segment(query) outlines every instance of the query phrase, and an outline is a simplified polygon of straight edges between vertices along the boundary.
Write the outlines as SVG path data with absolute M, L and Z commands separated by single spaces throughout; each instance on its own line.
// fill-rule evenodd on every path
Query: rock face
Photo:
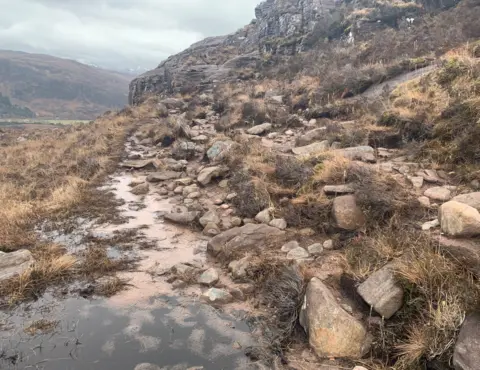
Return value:
M 132 81 L 130 85 L 129 104 L 139 104 L 146 95 L 186 91 L 190 88 L 211 88 L 215 81 L 222 80 L 235 79 L 239 71 L 246 68 L 255 67 L 256 63 L 261 60 L 260 53 L 265 52 L 283 54 L 294 54 L 305 48 L 311 42 L 325 37 L 325 32 L 332 23 L 338 20 L 338 14 L 335 10 L 337 6 L 335 0 L 266 0 L 255 9 L 256 21 L 227 36 L 211 37 L 194 44 L 184 51 L 165 60 L 157 68 L 142 75 Z
M 463 324 L 455 347 L 453 359 L 453 364 L 456 370 L 473 370 L 479 368 L 480 360 L 480 313 L 474 313 L 467 317 Z
M 14 276 L 22 273 L 29 268 L 34 261 L 33 257 L 30 251 L 26 250 L 18 250 L 18 251 L 7 253 L 0 252 L 0 281 L 8 279 Z
M 466 237 L 480 235 L 480 213 L 474 208 L 466 204 L 454 201 L 450 201 L 442 205 L 439 209 L 439 219 L 442 231 L 450 236 L 461 237 Z
M 262 224 L 248 224 L 242 227 L 237 227 L 226 231 L 216 236 L 209 241 L 207 247 L 207 251 L 214 256 L 222 255 L 227 256 L 234 252 L 236 252 L 248 249 L 261 249 L 265 242 L 277 238 L 284 238 L 285 232 L 277 228 Z
M 402 306 L 404 293 L 402 287 L 397 282 L 391 269 L 387 266 L 374 273 L 363 283 L 358 288 L 358 292 L 363 299 L 378 313 L 386 319 L 388 319 L 394 315 Z
M 357 206 L 355 196 L 351 195 L 344 195 L 346 196 L 341 196 L 334 199 L 332 212 L 337 226 L 342 229 L 347 230 L 353 231 L 358 229 L 364 226 L 366 221 L 363 213 L 359 207 Z
M 308 335 L 310 345 L 319 357 L 333 357 L 360 358 L 370 349 L 371 343 L 371 339 L 363 325 L 340 306 L 326 285 L 322 283 L 319 279 L 313 278 L 308 285 L 305 297 L 305 302 L 302 308 L 301 322 Z

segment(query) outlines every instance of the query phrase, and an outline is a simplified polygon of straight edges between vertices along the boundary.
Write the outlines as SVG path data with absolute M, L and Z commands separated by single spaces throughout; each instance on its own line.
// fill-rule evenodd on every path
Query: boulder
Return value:
M 302 247 L 298 247 L 289 251 L 287 255 L 287 259 L 292 260 L 302 260 L 306 259 L 310 257 L 309 253 L 303 248 Z
M 402 287 L 398 283 L 391 268 L 388 265 L 369 276 L 367 280 L 360 285 L 357 290 L 360 296 L 379 314 L 387 320 L 391 317 L 402 307 L 403 303 L 404 292 Z
M 341 155 L 346 158 L 352 160 L 361 160 L 370 162 L 372 159 L 372 155 L 374 160 L 374 154 L 375 152 L 373 148 L 369 146 L 358 146 L 356 147 L 352 147 L 340 149 L 337 149 L 335 152 L 340 155 Z
M 332 211 L 334 220 L 335 220 L 337 227 L 341 228 L 341 229 L 353 231 L 361 228 L 365 225 L 366 221 L 365 216 L 359 207 L 357 206 L 355 196 L 353 195 L 344 195 L 334 199 Z
M 330 147 L 328 140 L 318 142 L 305 146 L 293 148 L 292 151 L 295 155 L 301 156 L 305 156 L 310 155 L 315 153 L 327 151 Z
M 198 175 L 197 180 L 201 185 L 205 186 L 209 184 L 212 180 L 212 179 L 217 178 L 222 176 L 228 171 L 226 168 L 218 166 L 214 166 L 216 167 L 209 167 L 202 169 Z
M 258 125 L 254 126 L 247 130 L 247 133 L 251 135 L 261 135 L 271 130 L 272 126 L 272 124 L 270 123 L 265 123 Z
M 308 285 L 301 314 L 301 323 L 308 335 L 309 343 L 317 355 L 323 358 L 336 357 L 351 358 L 353 359 L 360 358 L 368 352 L 371 346 L 371 339 L 364 326 L 355 318 L 344 310 L 335 298 L 329 289 L 322 281 L 317 278 L 313 278 Z
M 228 141 L 218 141 L 213 144 L 208 150 L 207 152 L 207 156 L 211 162 L 219 162 L 224 160 L 230 152 L 233 147 L 235 143 L 230 140 L 226 140 Z
M 480 192 L 474 192 L 472 193 L 464 194 L 456 196 L 452 199 L 452 200 L 457 202 L 466 204 L 480 211 Z
M 451 192 L 448 188 L 442 187 L 433 187 L 431 188 L 426 190 L 424 194 L 427 197 L 433 200 L 440 201 L 447 201 L 451 199 Z
M 480 313 L 477 312 L 469 315 L 465 320 L 462 326 L 454 349 L 453 364 L 456 370 L 474 370 L 479 369 L 480 361 Z
M 206 301 L 207 303 L 216 304 L 224 304 L 229 303 L 233 301 L 233 296 L 228 292 L 222 289 L 212 288 L 210 288 L 202 294 L 202 300 Z
M 211 223 L 218 224 L 220 223 L 220 219 L 215 211 L 212 210 L 205 213 L 199 220 L 200 224 L 204 227 L 208 225 L 207 224 Z
M 315 141 L 320 141 L 325 138 L 326 134 L 326 127 L 321 127 L 323 128 L 318 128 L 308 131 L 303 135 L 299 137 L 296 141 L 297 146 L 305 146 L 310 144 Z
M 177 140 L 174 144 L 172 151 L 172 157 L 175 159 L 179 160 L 183 159 L 187 160 L 191 159 L 195 156 L 197 147 L 195 143 L 188 141 L 183 141 L 179 142 Z
M 211 268 L 202 273 L 198 279 L 198 283 L 204 285 L 211 286 L 216 284 L 219 280 L 219 275 L 216 269 L 215 268 Z
M 221 255 L 227 257 L 234 253 L 250 249 L 259 250 L 263 247 L 265 243 L 281 238 L 285 236 L 285 231 L 263 224 L 248 224 L 242 227 L 237 227 L 226 231 L 216 236 L 209 241 L 207 246 L 207 250 L 211 255 L 216 256 Z
M 0 281 L 6 280 L 12 277 L 23 273 L 35 262 L 33 257 L 30 251 L 26 250 L 19 250 L 17 251 L 8 253 L 0 252 Z
M 131 189 L 131 193 L 135 195 L 144 195 L 148 193 L 149 191 L 149 185 L 146 183 L 142 184 L 137 185 Z
M 480 213 L 474 208 L 466 204 L 454 201 L 450 201 L 442 205 L 439 209 L 439 219 L 441 228 L 444 233 L 451 236 L 460 237 L 468 237 L 478 235 L 480 235 Z
M 287 228 L 287 224 L 286 220 L 282 218 L 283 219 L 274 219 L 271 221 L 269 223 L 270 226 L 275 227 L 281 230 L 285 230 Z
M 156 183 L 158 182 L 171 180 L 180 178 L 182 174 L 182 172 L 170 171 L 165 171 L 163 172 L 158 172 L 150 174 L 147 178 L 147 181 L 152 183 Z
M 257 214 L 255 218 L 256 221 L 260 223 L 268 224 L 272 219 L 270 213 L 270 209 L 265 209 Z
M 473 239 L 454 239 L 443 236 L 439 236 L 438 240 L 441 251 L 446 254 L 452 257 L 478 277 L 480 277 L 480 243 Z
M 144 160 L 131 160 L 121 163 L 121 167 L 135 169 L 155 169 L 155 165 L 151 159 L 148 159 Z

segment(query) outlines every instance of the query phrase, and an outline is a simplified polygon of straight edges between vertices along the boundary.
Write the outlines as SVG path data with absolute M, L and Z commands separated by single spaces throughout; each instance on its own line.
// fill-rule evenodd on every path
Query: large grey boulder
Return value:
M 216 256 L 228 257 L 233 253 L 251 249 L 254 250 L 261 250 L 265 243 L 285 237 L 285 231 L 263 224 L 248 224 L 242 227 L 237 227 L 226 231 L 216 236 L 209 241 L 207 246 L 207 250 L 211 255 Z
M 456 196 L 452 199 L 452 200 L 457 202 L 466 204 L 480 211 L 480 192 L 474 192 L 472 193 L 464 194 Z
M 357 230 L 361 228 L 365 225 L 366 221 L 365 216 L 362 211 L 358 206 L 354 195 L 344 195 L 334 199 L 332 209 L 333 217 L 336 223 L 336 226 L 342 229 L 352 231 Z
M 454 201 L 450 201 L 442 205 L 439 209 L 438 219 L 439 219 L 442 231 L 448 235 L 458 237 L 469 237 L 471 236 L 480 235 L 480 214 L 478 210 L 466 204 Z
M 475 370 L 479 369 L 480 363 L 480 313 L 477 312 L 472 314 L 467 317 L 463 324 L 455 346 L 453 360 L 453 364 L 456 370 Z
M 235 144 L 234 142 L 230 140 L 225 140 L 227 141 L 218 141 L 213 144 L 208 150 L 207 152 L 207 156 L 211 162 L 219 162 L 224 160 L 228 155 L 234 146 Z
M 301 314 L 301 323 L 308 335 L 309 344 L 318 356 L 323 358 L 336 357 L 349 358 L 353 359 L 360 358 L 369 351 L 371 344 L 371 338 L 362 323 L 345 311 L 337 301 L 330 290 L 322 281 L 317 278 L 313 278 L 308 285 Z
M 390 266 L 386 266 L 369 276 L 367 280 L 358 287 L 358 293 L 376 312 L 386 319 L 391 317 L 402 307 L 404 294 L 403 288 L 399 285 Z
M 326 151 L 330 148 L 330 144 L 327 139 L 326 141 L 318 142 L 314 143 L 306 146 L 293 148 L 292 151 L 295 155 L 300 156 L 306 156 L 317 153 Z
M 297 138 L 296 142 L 297 146 L 301 147 L 304 146 L 308 145 L 315 141 L 320 141 L 325 138 L 326 134 L 326 127 L 321 127 L 323 128 L 318 128 L 308 131 L 303 135 Z
M 186 225 L 190 224 L 194 222 L 198 215 L 198 212 L 194 211 L 183 211 L 181 212 L 175 212 L 169 213 L 164 215 L 164 218 L 169 221 L 180 224 Z
M 34 259 L 30 251 L 26 250 L 19 250 L 17 251 L 8 253 L 0 252 L 0 281 L 6 280 L 10 278 L 23 273 L 34 263 Z

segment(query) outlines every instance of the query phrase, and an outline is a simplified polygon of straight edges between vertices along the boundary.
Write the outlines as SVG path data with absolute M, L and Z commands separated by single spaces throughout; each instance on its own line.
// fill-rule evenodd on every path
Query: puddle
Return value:
M 153 298 L 141 305 L 135 305 L 121 309 L 114 307 L 106 300 L 90 301 L 83 299 L 69 299 L 59 302 L 48 296 L 28 307 L 20 307 L 10 314 L 2 313 L 2 326 L 7 329 L 0 333 L 0 369 L 97 370 L 133 370 L 137 364 L 145 362 L 168 368 L 185 369 L 195 366 L 202 366 L 206 369 L 244 369 L 248 367 L 247 359 L 243 353 L 244 349 L 252 344 L 249 328 L 246 324 L 231 317 L 219 313 L 210 306 L 198 304 L 185 305 L 173 297 L 161 296 Z M 22 329 L 39 319 L 59 321 L 52 333 L 29 335 Z M 9 326 L 17 329 L 8 330 Z

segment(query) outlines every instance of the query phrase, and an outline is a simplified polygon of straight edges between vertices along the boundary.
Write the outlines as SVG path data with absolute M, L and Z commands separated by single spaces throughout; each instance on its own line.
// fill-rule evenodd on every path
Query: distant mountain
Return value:
M 67 119 L 91 119 L 108 110 L 122 107 L 127 104 L 128 90 L 128 85 L 132 77 L 127 74 L 110 71 L 82 64 L 76 61 L 39 54 L 32 54 L 21 52 L 0 50 L 0 94 L 8 98 L 13 105 L 30 109 L 39 117 Z M 11 109 L 12 117 L 20 111 Z
M 9 118 L 13 117 L 18 118 L 31 118 L 35 117 L 35 113 L 30 110 L 30 109 L 16 105 L 12 104 L 8 97 L 4 96 L 0 93 L 0 118 Z

